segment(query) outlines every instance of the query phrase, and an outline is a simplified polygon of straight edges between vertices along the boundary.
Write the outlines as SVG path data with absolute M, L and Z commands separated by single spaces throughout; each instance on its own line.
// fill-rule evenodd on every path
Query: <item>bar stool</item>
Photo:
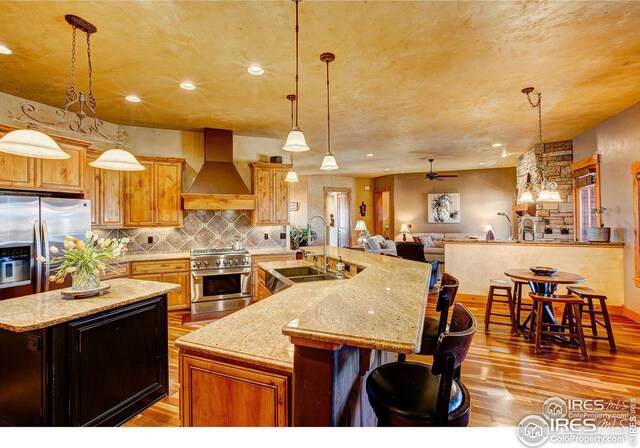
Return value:
M 591 326 L 586 328 L 591 328 L 592 335 L 584 336 L 594 339 L 603 339 L 608 341 L 610 346 L 610 351 L 616 351 L 616 347 L 609 315 L 606 304 L 607 296 L 597 292 L 590 287 L 582 286 L 567 286 L 567 290 L 570 295 L 573 294 L 585 300 L 588 309 L 583 308 L 583 312 L 589 315 Z M 607 337 L 598 336 L 597 325 L 602 326 L 606 331 Z M 595 309 L 594 304 L 594 300 L 599 300 L 600 310 Z M 598 314 L 602 316 L 602 321 L 597 318 Z
M 515 304 L 516 314 L 516 322 L 519 329 L 525 329 L 527 324 L 529 320 L 528 316 L 522 324 L 521 319 L 522 311 L 527 311 L 531 312 L 532 308 L 531 303 L 522 304 L 523 296 L 523 287 L 528 286 L 528 282 L 511 278 L 511 280 L 514 284 L 514 291 L 513 296 Z M 528 295 L 524 297 L 528 299 Z
M 503 325 L 511 326 L 511 334 L 518 335 L 518 328 L 515 311 L 514 301 L 512 293 L 512 288 L 510 284 L 507 280 L 490 280 L 490 286 L 488 294 L 484 319 L 485 325 L 485 331 L 489 331 L 490 324 Z M 497 313 L 492 310 L 494 303 L 508 304 L 509 314 Z M 510 322 L 491 321 L 491 316 L 507 317 Z M 499 300 L 494 298 L 497 297 L 503 297 L 507 300 Z
M 453 310 L 450 329 L 441 334 L 434 355 L 433 366 L 412 362 L 397 362 L 385 364 L 374 369 L 366 379 L 366 390 L 369 401 L 378 419 L 378 426 L 467 426 L 469 421 L 471 398 L 469 392 L 456 373 L 466 357 L 477 327 L 476 319 L 463 305 L 456 304 Z
M 580 348 L 582 361 L 588 361 L 588 357 L 582 324 L 582 308 L 585 302 L 579 297 L 572 295 L 540 295 L 532 292 L 529 295 L 533 301 L 533 308 L 531 316 L 531 325 L 529 331 L 529 339 L 535 341 L 535 354 L 541 354 L 541 340 L 544 335 L 565 337 L 572 341 L 576 342 Z M 543 315 L 545 306 L 553 307 L 554 304 L 560 305 L 564 305 L 564 311 L 561 325 L 555 322 L 546 322 Z

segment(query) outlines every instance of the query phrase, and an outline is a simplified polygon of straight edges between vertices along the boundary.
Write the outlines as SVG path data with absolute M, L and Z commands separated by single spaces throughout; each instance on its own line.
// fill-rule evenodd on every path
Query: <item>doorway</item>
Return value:
M 374 191 L 374 204 L 375 234 L 381 235 L 387 239 L 394 239 L 388 237 L 394 235 L 393 223 L 391 213 L 391 187 L 384 187 Z
M 340 247 L 349 247 L 351 244 L 351 228 L 350 221 L 351 199 L 351 188 L 344 188 L 324 187 L 325 205 L 325 217 L 327 221 L 328 231 L 328 245 Z

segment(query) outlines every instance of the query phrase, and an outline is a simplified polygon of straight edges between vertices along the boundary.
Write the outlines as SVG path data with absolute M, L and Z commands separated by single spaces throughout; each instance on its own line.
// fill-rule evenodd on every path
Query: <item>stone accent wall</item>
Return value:
M 541 161 L 546 164 L 546 171 L 548 179 L 557 183 L 559 192 L 564 202 L 558 203 L 536 203 L 536 216 L 543 218 L 544 230 L 544 238 L 555 240 L 573 240 L 574 235 L 573 214 L 573 202 L 571 168 L 573 157 L 572 140 L 544 143 L 544 148 L 541 159 L 539 144 L 518 158 L 517 167 L 518 192 L 520 193 L 526 182 L 526 176 L 529 172 L 532 180 L 535 175 L 535 167 L 537 162 Z
M 128 246 L 129 252 L 169 252 L 202 248 L 229 247 L 235 236 L 240 236 L 244 246 L 250 248 L 261 247 L 287 247 L 287 239 L 280 240 L 280 232 L 288 233 L 285 226 L 256 227 L 252 226 L 250 217 L 246 211 L 227 210 L 221 211 L 197 210 L 195 211 L 184 211 L 183 227 L 177 228 L 160 227 L 154 228 L 117 229 L 109 230 L 94 229 L 97 233 L 104 237 L 115 238 L 129 237 L 131 241 Z M 149 237 L 153 239 L 152 243 L 148 243 Z

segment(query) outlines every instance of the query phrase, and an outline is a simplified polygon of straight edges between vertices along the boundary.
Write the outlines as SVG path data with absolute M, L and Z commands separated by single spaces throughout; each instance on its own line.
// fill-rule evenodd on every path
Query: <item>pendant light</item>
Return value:
M 111 149 L 104 152 L 94 161 L 89 163 L 90 166 L 101 169 L 119 171 L 141 171 L 147 169 L 129 152 L 119 148 Z
M 28 157 L 46 159 L 69 159 L 71 156 L 63 151 L 53 139 L 44 133 L 30 129 L 20 129 L 8 133 L 0 139 L 0 152 L 4 152 L 10 154 Z
M 295 95 L 296 99 L 295 116 L 295 123 L 290 132 L 283 148 L 283 150 L 293 152 L 302 152 L 309 151 L 303 132 L 298 125 L 299 93 L 298 85 L 299 83 L 299 61 L 298 52 L 299 45 L 298 41 L 299 29 L 299 13 L 298 11 L 299 7 L 298 3 L 302 0 L 293 0 L 295 3 L 295 18 L 296 22 L 295 31 L 295 48 L 296 53 L 295 60 L 296 58 L 295 67 Z
M 330 142 L 331 144 L 330 121 L 330 92 L 329 69 L 329 63 L 335 60 L 335 55 L 331 53 L 324 53 L 320 56 L 320 60 L 326 63 L 327 94 L 327 124 L 328 122 L 327 131 L 328 136 L 327 145 L 327 153 L 324 158 L 320 170 L 337 170 L 339 167 L 335 158 L 331 151 Z
M 291 165 L 287 174 L 285 178 L 285 182 L 290 182 L 292 183 L 299 182 L 297 174 L 293 169 L 294 159 L 294 155 L 295 154 L 291 153 Z M 296 99 L 296 95 L 291 94 L 286 97 L 291 103 L 291 122 L 293 128 L 294 118 L 294 109 L 293 111 L 294 106 L 293 104 Z
M 542 118 L 541 103 L 542 93 L 537 93 L 537 102 L 534 103 L 531 99 L 530 94 L 534 91 L 534 87 L 527 87 L 521 91 L 526 95 L 531 107 L 538 109 L 539 127 L 539 137 L 540 161 L 536 163 L 535 177 L 532 181 L 528 181 L 524 187 L 523 191 L 517 199 L 517 203 L 550 202 L 563 202 L 561 197 L 557 189 L 557 183 L 549 180 L 546 171 L 546 165 L 542 160 L 544 153 L 544 145 L 542 135 Z M 534 202 L 532 190 L 537 190 L 538 194 Z

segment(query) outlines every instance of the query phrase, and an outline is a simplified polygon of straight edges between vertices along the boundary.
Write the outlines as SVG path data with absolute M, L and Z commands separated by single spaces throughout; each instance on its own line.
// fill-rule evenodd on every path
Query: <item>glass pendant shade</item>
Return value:
M 552 200 L 552 194 L 549 190 L 545 188 L 546 189 L 541 190 L 539 196 L 538 194 L 537 202 L 551 202 Z
M 517 203 L 521 204 L 528 203 L 532 203 L 536 202 L 534 200 L 531 192 L 527 190 L 525 190 L 520 196 L 517 201 Z
M 291 183 L 299 182 L 299 180 L 296 172 L 292 169 L 288 171 L 288 172 L 285 179 L 285 182 L 293 182 Z
M 324 158 L 322 164 L 323 165 L 319 168 L 322 170 L 335 170 L 339 168 L 339 167 L 335 158 L 332 153 L 327 153 Z
M 552 202 L 562 202 L 559 192 L 554 190 L 550 192 L 550 197 L 549 201 Z
M 288 135 L 287 140 L 285 144 L 282 149 L 286 151 L 293 152 L 302 152 L 309 151 L 310 148 L 307 146 L 305 138 L 303 133 L 298 126 L 294 126 Z
M 94 161 L 89 163 L 90 166 L 101 169 L 119 171 L 141 171 L 147 169 L 142 165 L 141 165 L 133 155 L 127 151 L 120 149 L 112 149 L 104 152 Z
M 69 154 L 65 153 L 51 137 L 41 132 L 29 129 L 23 129 L 10 132 L 0 139 L 0 152 L 29 157 L 47 159 L 67 159 L 71 157 Z

